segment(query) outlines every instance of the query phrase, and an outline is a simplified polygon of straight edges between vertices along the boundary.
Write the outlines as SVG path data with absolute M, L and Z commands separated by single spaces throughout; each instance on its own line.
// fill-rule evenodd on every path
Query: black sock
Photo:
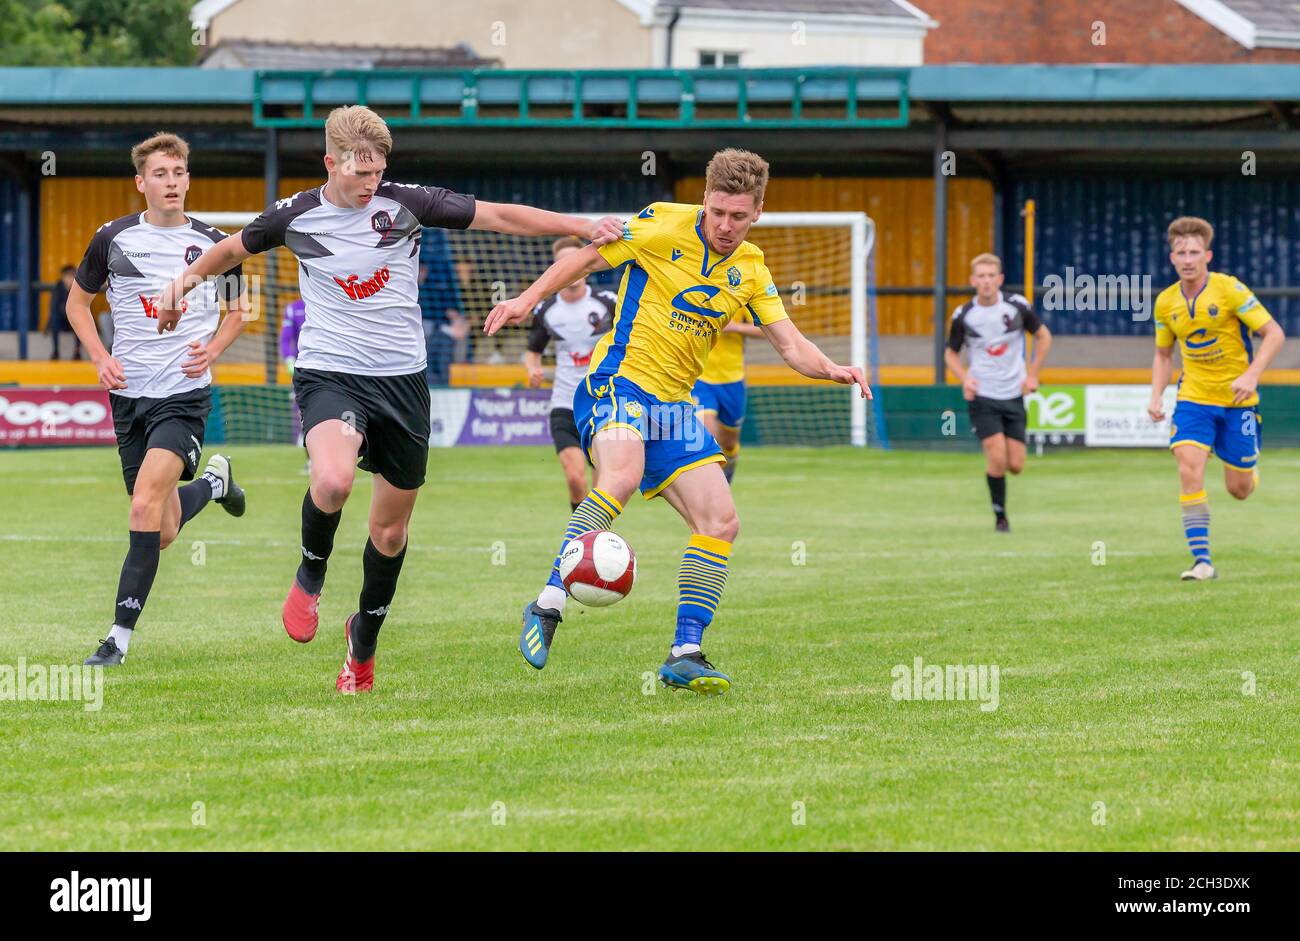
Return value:
M 394 557 L 384 556 L 368 538 L 363 554 L 363 582 L 359 602 L 359 612 L 353 623 L 353 655 L 360 662 L 367 662 L 374 654 L 378 635 L 392 601 L 404 559 L 406 546 Z
M 298 583 L 305 592 L 315 595 L 321 592 L 327 568 L 327 561 L 333 547 L 334 536 L 341 519 L 341 510 L 331 513 L 325 513 L 316 506 L 308 489 L 302 504 L 302 559 L 297 574 Z
M 998 520 L 1006 517 L 1006 481 L 1005 476 L 994 476 L 986 474 L 987 481 L 993 510 Z
M 212 496 L 212 486 L 204 477 L 200 478 L 178 488 L 181 511 L 178 531 L 207 505 Z
M 139 531 L 131 530 L 129 538 L 129 549 L 122 567 L 114 614 L 113 623 L 127 629 L 133 629 L 146 601 L 158 569 L 160 554 L 160 533 L 156 531 Z

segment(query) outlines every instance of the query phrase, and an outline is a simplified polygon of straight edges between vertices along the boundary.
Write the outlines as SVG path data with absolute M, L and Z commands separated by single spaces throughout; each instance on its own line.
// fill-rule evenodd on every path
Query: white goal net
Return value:
M 494 304 L 521 291 L 550 265 L 552 238 L 517 237 L 476 230 L 426 230 L 421 244 L 421 304 L 435 320 L 435 349 L 431 346 L 431 384 L 458 387 L 512 387 L 526 382 L 522 362 L 529 325 L 507 328 L 491 339 L 482 334 L 481 325 Z M 791 320 L 835 361 L 858 366 L 872 376 L 875 370 L 874 222 L 862 212 L 806 213 L 771 212 L 763 214 L 748 239 L 762 249 Z M 879 445 L 886 442 L 879 410 L 849 388 L 805 379 L 786 366 L 763 339 L 748 338 L 745 347 L 748 406 L 742 442 L 793 445 Z M 245 262 L 245 273 L 254 278 L 253 321 L 225 357 L 225 363 L 246 363 L 251 381 L 284 381 L 278 335 L 286 306 L 298 299 L 298 261 L 283 248 Z M 227 231 L 236 231 L 255 218 L 255 213 L 195 211 L 192 215 Z M 592 283 L 615 291 L 624 272 L 622 268 L 592 276 Z M 257 409 L 260 397 L 248 388 L 237 410 Z M 453 329 L 446 313 L 451 309 L 465 319 L 467 330 Z M 223 415 L 228 426 L 256 416 Z M 635 212 L 610 212 L 629 219 Z

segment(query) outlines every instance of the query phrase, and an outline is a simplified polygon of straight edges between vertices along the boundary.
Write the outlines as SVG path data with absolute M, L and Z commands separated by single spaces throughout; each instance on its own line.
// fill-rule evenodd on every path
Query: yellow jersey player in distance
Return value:
M 489 335 L 507 324 L 524 322 L 538 301 L 587 273 L 629 263 L 621 281 L 613 330 L 596 346 L 587 376 L 574 395 L 574 412 L 583 447 L 595 466 L 595 486 L 572 515 L 560 548 L 584 532 L 610 528 L 638 486 L 647 499 L 661 495 L 683 518 L 691 533 L 679 570 L 679 600 L 673 645 L 658 675 L 666 686 L 714 694 L 727 691 L 731 678 L 712 667 L 701 652 L 702 633 L 714 616 L 726 579 L 730 553 L 739 525 L 719 446 L 701 424 L 691 400 L 692 388 L 726 324 L 746 309 L 787 364 L 805 376 L 858 386 L 864 398 L 871 396 L 861 369 L 834 364 L 790 322 L 760 250 L 744 239 L 760 214 L 769 171 L 765 160 L 747 151 L 725 150 L 714 155 L 707 168 L 703 205 L 653 203 L 626 224 L 623 239 L 570 254 L 557 262 L 523 294 L 494 307 L 484 326 Z M 555 563 L 545 588 L 525 606 L 519 648 L 530 666 L 543 668 L 567 597 Z
M 744 343 L 747 336 L 762 337 L 762 329 L 754 325 L 748 310 L 743 310 L 721 332 L 716 346 L 709 355 L 703 372 L 694 385 L 693 396 L 697 412 L 705 426 L 718 443 L 726 460 L 723 470 L 728 483 L 733 480 L 739 454 L 741 429 L 746 414 L 747 388 L 745 380 Z
M 1168 225 L 1169 257 L 1180 279 L 1159 294 L 1154 309 L 1156 347 L 1149 415 L 1156 422 L 1164 420 L 1163 394 L 1172 374 L 1174 342 L 1178 344 L 1184 367 L 1170 430 L 1170 446 L 1177 459 L 1181 488 L 1180 503 L 1185 537 L 1194 560 L 1191 568 L 1181 574 L 1182 580 L 1206 580 L 1218 577 L 1210 555 L 1208 499 L 1203 484 L 1209 453 L 1214 452 L 1224 464 L 1226 490 L 1240 501 L 1252 494 L 1258 482 L 1259 437 L 1258 384 L 1262 374 L 1284 343 L 1284 333 L 1249 288 L 1228 274 L 1208 271 L 1214 230 L 1207 220 L 1182 216 Z M 1263 337 L 1258 355 L 1252 354 L 1251 332 Z

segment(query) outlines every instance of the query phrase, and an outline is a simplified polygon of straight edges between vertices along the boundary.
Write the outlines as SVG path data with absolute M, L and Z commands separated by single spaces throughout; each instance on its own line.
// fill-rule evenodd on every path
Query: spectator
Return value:
M 76 271 L 73 265 L 66 265 L 61 269 L 59 281 L 55 285 L 51 294 L 47 331 L 51 339 L 51 361 L 60 360 L 60 336 L 63 331 L 73 332 L 74 348 L 73 358 L 80 360 L 82 356 L 80 340 L 71 328 L 66 315 L 66 304 Z
M 295 368 L 299 345 L 299 338 L 305 318 L 305 302 L 300 298 L 285 306 L 282 318 L 282 325 L 279 339 L 281 356 L 291 377 Z M 291 387 L 290 396 L 293 418 L 293 425 L 298 445 L 303 445 L 301 417 L 296 397 Z
M 462 314 L 458 287 L 445 232 L 440 229 L 425 229 L 420 247 L 419 293 L 428 360 L 427 376 L 430 386 L 445 386 L 449 384 L 455 341 L 466 339 L 469 333 L 469 323 Z

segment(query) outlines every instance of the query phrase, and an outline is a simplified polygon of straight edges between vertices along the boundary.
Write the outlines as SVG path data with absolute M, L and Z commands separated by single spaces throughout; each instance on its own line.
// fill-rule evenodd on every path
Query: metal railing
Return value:
M 382 111 L 388 124 L 395 127 L 468 126 L 518 127 L 811 129 L 905 127 L 909 122 L 910 69 L 828 67 L 824 68 L 662 70 L 492 70 L 257 71 L 254 76 L 253 115 L 255 126 L 267 128 L 314 128 L 322 125 L 330 108 L 359 102 Z

